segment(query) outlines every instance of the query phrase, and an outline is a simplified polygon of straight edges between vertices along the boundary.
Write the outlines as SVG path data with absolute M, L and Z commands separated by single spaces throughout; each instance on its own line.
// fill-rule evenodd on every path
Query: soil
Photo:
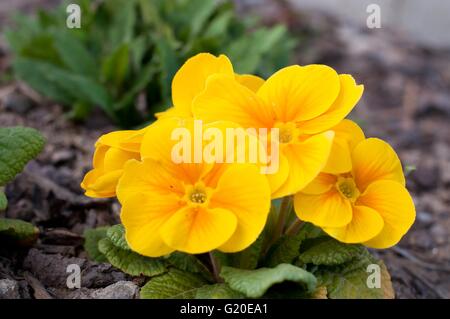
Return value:
M 391 274 L 397 298 L 450 298 L 450 83 L 450 52 L 421 47 L 389 29 L 370 30 L 344 24 L 325 14 L 314 12 L 295 13 L 280 1 L 278 5 L 254 7 L 267 23 L 284 21 L 299 39 L 299 45 L 294 62 L 299 64 L 322 63 L 330 65 L 340 72 L 352 74 L 358 82 L 365 84 L 365 94 L 350 118 L 361 124 L 367 135 L 385 139 L 395 148 L 404 166 L 416 167 L 407 177 L 407 186 L 414 198 L 417 212 L 416 223 L 399 244 L 391 249 L 375 251 L 385 262 Z M 31 248 L 11 249 L 0 245 L 0 279 L 11 279 L 3 284 L 12 284 L 14 296 L 24 298 L 82 298 L 112 296 L 119 290 L 129 292 L 124 298 L 136 298 L 135 285 L 141 285 L 140 278 L 133 279 L 107 264 L 99 264 L 88 261 L 82 246 L 84 229 L 119 223 L 119 205 L 114 200 L 92 199 L 84 197 L 79 185 L 84 175 L 90 168 L 94 144 L 100 135 L 115 129 L 101 113 L 94 113 L 85 123 L 76 123 L 70 120 L 61 106 L 45 100 L 20 82 L 13 81 L 0 84 L 0 126 L 24 125 L 36 128 L 47 137 L 46 149 L 5 189 L 10 204 L 4 216 L 29 221 L 38 226 L 41 232 L 38 242 Z M 61 266 L 70 263 L 84 265 L 83 291 L 77 294 L 65 288 L 67 275 Z M 9 70 L 10 58 L 5 45 L 1 42 L 0 72 Z

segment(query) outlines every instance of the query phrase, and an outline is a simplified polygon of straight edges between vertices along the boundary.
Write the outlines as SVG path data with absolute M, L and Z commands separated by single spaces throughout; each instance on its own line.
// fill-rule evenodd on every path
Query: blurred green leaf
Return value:
M 129 45 L 126 43 L 124 43 L 115 50 L 111 55 L 107 56 L 102 65 L 101 71 L 102 77 L 102 81 L 107 84 L 111 84 L 112 87 L 117 94 L 120 90 L 127 74 L 128 69 L 129 65 Z

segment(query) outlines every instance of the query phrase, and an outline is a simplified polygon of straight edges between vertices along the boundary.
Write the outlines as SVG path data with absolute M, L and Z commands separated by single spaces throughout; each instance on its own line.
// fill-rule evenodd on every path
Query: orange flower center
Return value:
M 281 122 L 277 122 L 274 127 L 279 129 L 279 141 L 284 144 L 291 143 L 297 136 L 298 138 L 298 130 L 295 124 L 296 123 L 290 122 L 285 123 Z
M 360 193 L 353 178 L 351 177 L 345 177 L 339 176 L 336 185 L 337 190 L 339 191 L 341 195 L 353 202 L 359 197 Z

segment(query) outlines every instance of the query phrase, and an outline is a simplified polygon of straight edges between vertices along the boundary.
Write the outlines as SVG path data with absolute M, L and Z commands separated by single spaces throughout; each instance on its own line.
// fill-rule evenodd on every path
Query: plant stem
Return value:
M 283 231 L 285 227 L 286 220 L 291 210 L 292 200 L 291 201 L 291 196 L 288 196 L 283 198 L 279 211 L 278 210 L 277 222 L 274 228 L 273 233 L 270 239 L 267 243 L 263 250 L 264 254 L 266 254 L 269 250 L 272 245 L 278 240 L 283 233 Z
M 212 269 L 212 273 L 214 278 L 216 282 L 220 283 L 223 282 L 223 281 L 219 274 L 220 274 L 220 268 L 219 264 L 211 251 L 207 254 L 209 255 Z
M 297 234 L 301 227 L 302 227 L 303 223 L 303 221 L 297 218 L 292 223 L 287 229 L 285 233 L 287 235 L 292 235 L 290 236 Z
M 291 196 L 286 196 L 288 197 L 284 197 L 280 206 L 280 208 L 278 216 L 278 222 L 275 231 L 274 238 L 275 240 L 279 238 L 282 234 L 285 226 L 286 220 L 291 210 L 292 203 L 292 199 Z

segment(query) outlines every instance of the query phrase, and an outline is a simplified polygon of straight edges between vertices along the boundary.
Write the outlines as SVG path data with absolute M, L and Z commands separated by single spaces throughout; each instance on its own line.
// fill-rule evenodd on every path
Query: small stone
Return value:
M 128 281 L 119 281 L 119 282 L 98 290 L 94 291 L 91 296 L 94 299 L 133 299 L 137 298 L 139 290 L 138 286 L 133 283 L 134 282 Z
M 423 166 L 419 166 L 416 170 L 411 173 L 411 178 L 417 183 L 419 187 L 425 190 L 429 190 L 434 188 L 438 185 L 439 179 L 439 174 L 440 176 L 439 169 L 435 166 L 425 165 Z
M 32 101 L 25 96 L 17 93 L 11 93 L 6 97 L 4 102 L 4 106 L 6 110 L 13 111 L 19 114 L 24 114 L 28 112 L 32 107 L 33 105 Z
M 61 150 L 54 152 L 51 157 L 51 161 L 55 164 L 60 164 L 68 162 L 74 159 L 75 158 L 75 154 L 72 151 L 68 150 Z
M 17 281 L 9 279 L 4 279 L 0 280 L 0 299 L 20 299 L 19 287 L 19 283 Z

